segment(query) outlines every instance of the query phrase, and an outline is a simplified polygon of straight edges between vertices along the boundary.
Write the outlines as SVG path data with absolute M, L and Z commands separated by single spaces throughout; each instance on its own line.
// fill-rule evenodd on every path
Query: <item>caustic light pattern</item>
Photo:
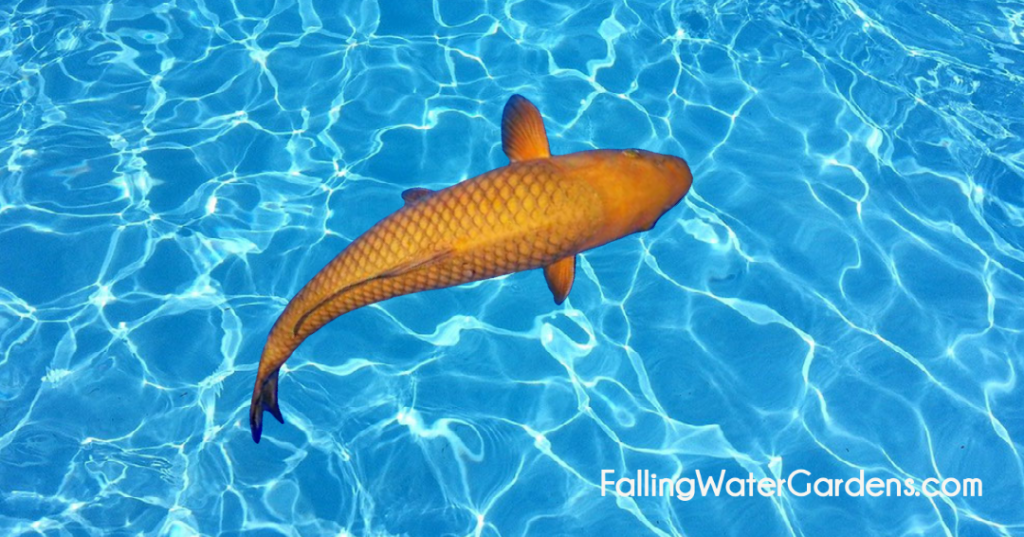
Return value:
M 1023 393 L 1017 386 L 1024 354 L 1024 79 L 1024 6 L 1014 2 L 795 1 L 391 2 L 74 2 L 35 0 L 0 5 L 0 533 L 16 535 L 1010 535 L 1024 528 Z M 271 324 L 296 291 L 352 240 L 402 204 L 401 191 L 417 187 L 439 189 L 507 163 L 499 145 L 501 108 L 514 92 L 530 98 L 543 112 L 554 154 L 598 148 L 639 148 L 686 158 L 696 177 L 691 192 L 654 230 L 581 255 L 572 296 L 556 308 L 539 271 L 395 299 L 345 315 L 310 338 L 289 361 L 280 386 L 287 423 L 253 444 L 246 419 L 257 361 Z M 982 498 L 762 497 L 661 498 L 600 496 L 601 470 L 679 477 L 695 473 L 781 478 L 800 468 L 827 478 L 982 479 Z

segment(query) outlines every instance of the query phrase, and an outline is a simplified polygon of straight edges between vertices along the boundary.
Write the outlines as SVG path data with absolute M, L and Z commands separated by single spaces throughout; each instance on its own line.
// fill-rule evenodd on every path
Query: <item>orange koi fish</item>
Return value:
M 552 157 L 542 117 L 532 102 L 514 94 L 505 105 L 502 121 L 502 144 L 510 164 L 438 191 L 416 188 L 403 192 L 405 205 L 358 237 L 314 277 L 289 303 L 271 330 L 260 361 L 249 413 L 253 441 L 260 442 L 264 409 L 284 424 L 278 401 L 279 369 L 305 339 L 341 314 L 398 296 L 459 285 L 541 267 L 556 304 L 564 302 L 573 284 L 577 254 L 637 232 L 650 230 L 662 215 L 681 201 L 692 185 L 692 174 L 682 158 L 633 149 L 587 151 Z

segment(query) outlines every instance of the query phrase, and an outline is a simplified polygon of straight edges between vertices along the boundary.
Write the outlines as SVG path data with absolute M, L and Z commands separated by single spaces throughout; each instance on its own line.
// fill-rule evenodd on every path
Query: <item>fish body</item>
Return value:
M 250 424 L 255 442 L 260 442 L 264 409 L 283 423 L 277 400 L 278 370 L 305 338 L 337 317 L 358 308 L 402 295 L 449 287 L 531 269 L 544 268 L 549 287 L 559 305 L 568 294 L 574 278 L 576 254 L 639 231 L 650 229 L 661 215 L 680 201 L 693 181 L 687 164 L 680 158 L 637 150 L 597 150 L 550 157 L 542 120 L 536 108 L 524 98 L 514 95 L 506 106 L 502 125 L 504 149 L 510 158 L 510 164 L 436 192 L 413 188 L 402 195 L 407 204 L 357 238 L 323 269 L 291 300 L 272 328 L 261 358 L 250 410 Z

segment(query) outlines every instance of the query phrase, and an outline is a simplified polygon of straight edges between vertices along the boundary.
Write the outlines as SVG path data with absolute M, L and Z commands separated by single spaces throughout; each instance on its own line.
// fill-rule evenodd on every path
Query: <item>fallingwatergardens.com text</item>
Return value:
M 799 497 L 814 495 L 824 497 L 846 496 L 855 497 L 901 497 L 940 497 L 982 497 L 982 483 L 980 479 L 928 478 L 919 483 L 914 478 L 866 478 L 862 469 L 857 476 L 847 479 L 823 477 L 813 479 L 810 471 L 798 469 L 791 472 L 784 478 L 763 477 L 756 479 L 751 472 L 746 478 L 736 477 L 727 478 L 724 469 L 717 474 L 704 475 L 697 469 L 694 477 L 661 478 L 647 470 L 639 470 L 634 473 L 617 476 L 614 470 L 601 470 L 602 496 L 613 494 L 629 497 L 652 497 L 673 496 L 682 501 L 689 501 L 696 496 L 769 497 L 787 494 Z

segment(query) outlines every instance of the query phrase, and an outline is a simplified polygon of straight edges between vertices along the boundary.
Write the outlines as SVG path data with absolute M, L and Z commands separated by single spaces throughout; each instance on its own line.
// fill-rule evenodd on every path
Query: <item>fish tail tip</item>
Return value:
M 278 406 L 276 400 L 273 407 L 267 409 L 281 424 L 285 423 L 281 412 Z
M 262 431 L 262 408 L 258 401 L 255 397 L 250 409 L 250 425 L 252 437 L 255 443 L 259 444 Z
M 257 383 L 250 408 L 250 425 L 253 439 L 255 443 L 259 444 L 262 433 L 262 428 L 263 410 L 269 411 L 280 423 L 284 424 L 283 416 L 279 407 L 278 398 L 278 373 L 275 372 L 264 381 Z

